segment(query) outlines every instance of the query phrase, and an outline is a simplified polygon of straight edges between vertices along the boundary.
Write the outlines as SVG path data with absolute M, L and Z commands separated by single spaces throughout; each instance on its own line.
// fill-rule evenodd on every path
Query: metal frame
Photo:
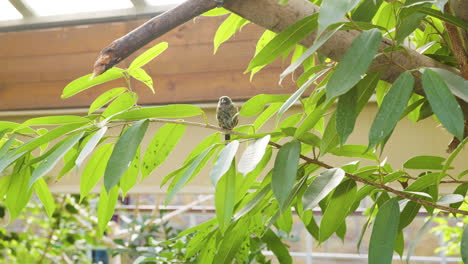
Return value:
M 3 21 L 0 22 L 0 32 L 8 32 L 41 29 L 54 27 L 71 26 L 77 25 L 101 23 L 122 21 L 139 19 L 157 16 L 158 15 L 176 6 L 175 4 L 169 4 L 157 6 L 148 5 L 144 0 L 130 0 L 134 6 L 133 8 L 113 10 L 97 12 L 82 13 L 78 13 L 70 15 L 44 16 L 37 16 L 32 9 L 21 0 L 8 0 L 23 16 L 24 19 Z

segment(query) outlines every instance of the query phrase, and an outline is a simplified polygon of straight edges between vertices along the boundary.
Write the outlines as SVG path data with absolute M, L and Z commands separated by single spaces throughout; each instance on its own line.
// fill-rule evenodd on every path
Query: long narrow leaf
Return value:
M 369 255 L 368 264 L 392 264 L 393 249 L 398 230 L 399 216 L 400 215 L 398 202 L 395 197 L 384 203 L 377 213 L 369 244 Z
M 425 93 L 433 111 L 440 121 L 448 131 L 459 139 L 463 141 L 464 129 L 464 120 L 463 113 L 460 106 L 450 91 L 444 80 L 435 72 L 429 69 L 426 69 L 423 74 L 422 81 Z
M 369 134 L 369 148 L 373 147 L 387 138 L 393 130 L 404 111 L 413 89 L 414 83 L 414 79 L 410 72 L 405 72 L 396 80 L 385 97 L 384 98 L 380 108 L 371 126 Z
M 294 140 L 283 145 L 280 149 L 275 160 L 272 177 L 272 181 L 271 183 L 273 192 L 279 203 L 281 209 L 286 201 L 293 187 L 295 182 L 301 148 L 300 141 Z
M 107 164 L 104 176 L 104 185 L 106 190 L 110 191 L 119 181 L 122 175 L 129 167 L 144 136 L 149 124 L 149 120 L 141 120 L 135 124 L 125 131 L 116 143 L 112 153 Z
M 332 98 L 344 94 L 356 84 L 367 71 L 373 60 L 382 38 L 381 32 L 377 29 L 372 29 L 362 33 L 354 40 L 344 56 L 345 57 L 341 60 L 332 76 L 331 76 L 326 88 L 327 92 L 327 98 Z

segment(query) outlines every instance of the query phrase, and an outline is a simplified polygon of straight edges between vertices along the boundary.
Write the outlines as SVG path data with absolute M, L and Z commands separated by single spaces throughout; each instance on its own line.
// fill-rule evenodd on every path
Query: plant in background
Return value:
M 191 236 L 183 259 L 194 260 L 199 263 L 231 263 L 236 259 L 241 263 L 253 252 L 260 251 L 259 240 L 272 250 L 281 263 L 292 263 L 292 258 L 278 234 L 292 231 L 292 209 L 297 213 L 310 234 L 321 244 L 335 234 L 343 239 L 347 229 L 345 220 L 366 197 L 370 198 L 369 217 L 361 232 L 362 237 L 370 227 L 369 263 L 391 263 L 394 251 L 403 257 L 405 240 L 403 232 L 422 207 L 434 218 L 438 211 L 468 215 L 468 211 L 458 206 L 468 191 L 463 187 L 466 168 L 452 168 L 453 162 L 462 151 L 465 144 L 468 94 L 466 54 L 460 51 L 467 50 L 465 38 L 468 24 L 457 16 L 451 5 L 463 5 L 462 1 L 379 1 L 371 0 L 342 2 L 333 0 L 311 1 L 238 0 L 226 1 L 226 8 L 213 9 L 204 15 L 230 14 L 216 32 L 214 40 L 215 50 L 250 20 L 277 32 L 265 31 L 258 41 L 256 52 L 246 70 L 253 75 L 279 57 L 293 53 L 290 66 L 279 76 L 280 81 L 300 68 L 302 72 L 297 79 L 298 90 L 290 95 L 259 94 L 249 99 L 240 109 L 239 118 L 256 116 L 254 124 L 242 125 L 230 131 L 208 124 L 204 110 L 192 105 L 168 105 L 144 108 L 137 104 L 138 96 L 131 88 L 130 78 L 141 81 L 154 91 L 151 77 L 141 68 L 168 47 L 167 43 L 159 43 L 136 58 L 127 69 L 112 67 L 135 50 L 168 30 L 216 6 L 213 0 L 189 0 L 174 10 L 157 17 L 158 23 L 148 23 L 115 42 L 101 53 L 93 73 L 74 80 L 64 88 L 62 97 L 67 98 L 92 87 L 119 78 L 127 79 L 127 87 L 119 87 L 106 91 L 91 104 L 88 115 L 83 117 L 69 115 L 34 118 L 21 123 L 0 122 L 1 143 L 0 154 L 0 196 L 14 219 L 35 191 L 49 215 L 53 215 L 55 204 L 43 179 L 59 161 L 64 160 L 64 166 L 58 178 L 74 167 L 81 168 L 80 194 L 82 199 L 103 179 L 98 206 L 98 231 L 103 234 L 112 216 L 120 193 L 126 194 L 138 181 L 147 177 L 164 162 L 186 130 L 193 126 L 215 131 L 194 147 L 180 167 L 162 179 L 163 185 L 167 186 L 166 204 L 213 159 L 213 165 L 209 176 L 215 189 L 216 218 L 180 233 L 178 237 Z M 423 153 L 406 161 L 401 168 L 393 167 L 381 153 L 402 117 L 421 120 L 433 116 L 454 137 L 449 146 L 449 154 L 442 157 Z M 370 128 L 367 145 L 346 144 L 355 126 L 357 118 L 372 95 L 376 95 L 379 108 Z M 323 161 L 324 155 L 352 157 L 357 161 L 350 164 L 330 164 Z M 140 146 L 151 123 L 164 123 L 147 146 Z M 438 188 L 447 182 L 458 186 L 453 194 L 441 195 Z M 298 101 L 302 107 L 299 113 L 285 117 L 288 109 Z M 276 127 L 272 130 L 261 129 L 265 122 L 276 115 Z M 263 9 L 254 5 L 263 5 L 275 11 L 275 19 L 263 19 L 272 13 L 261 14 Z M 311 212 L 318 205 L 324 214 L 319 224 Z M 406 256 L 408 262 L 418 239 L 406 238 L 411 244 Z M 247 148 L 238 160 L 234 159 L 241 143 Z M 220 133 L 231 133 L 231 141 L 220 141 Z M 461 245 L 468 243 L 468 228 L 464 228 Z M 461 257 L 468 263 L 467 247 L 461 247 Z M 121 130 L 118 136 L 108 136 L 109 128 Z M 199 122 L 183 121 L 189 117 L 199 117 Z M 96 111 L 107 104 L 107 108 L 99 115 Z M 274 160 L 273 169 L 266 167 L 270 160 Z M 421 226 L 421 232 L 426 232 L 429 224 Z M 313 91 L 306 97 L 306 91 L 314 85 Z M 368 160 L 371 165 L 362 165 L 361 160 Z M 24 142 L 24 134 L 32 139 Z M 53 139 L 59 142 L 49 147 Z M 139 41 L 131 41 L 136 34 Z M 172 249 L 179 248 L 177 241 Z
M 446 255 L 453 256 L 461 256 L 461 249 L 460 244 L 462 239 L 464 227 L 468 224 L 468 217 L 464 217 L 460 215 L 452 216 L 454 215 L 450 215 L 446 217 L 438 217 L 434 218 L 434 222 L 437 224 L 436 227 L 432 228 L 431 232 L 436 235 L 442 235 L 444 245 L 436 249 L 435 253 L 439 253 L 442 252 Z M 468 205 L 466 200 L 460 207 L 462 209 L 468 209 Z
M 95 227 L 97 223 L 96 218 L 92 216 L 88 202 L 85 200 L 80 204 L 78 204 L 77 196 L 69 195 L 60 195 L 56 197 L 58 206 L 50 218 L 46 216 L 41 205 L 38 201 L 32 201 L 28 203 L 13 225 L 7 229 L 2 227 L 0 231 L 0 263 L 89 263 L 90 259 L 89 256 L 90 250 L 97 247 L 104 246 L 104 243 L 97 238 Z M 0 207 L 4 213 L 5 206 Z

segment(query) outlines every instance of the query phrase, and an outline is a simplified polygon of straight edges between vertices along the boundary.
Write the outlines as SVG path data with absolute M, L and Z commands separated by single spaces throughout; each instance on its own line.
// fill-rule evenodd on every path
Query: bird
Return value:
M 230 97 L 226 96 L 222 96 L 219 100 L 217 107 L 216 113 L 216 117 L 218 121 L 219 127 L 228 130 L 232 130 L 238 123 L 238 108 L 235 106 Z M 225 134 L 225 139 L 226 141 L 230 140 L 230 134 Z

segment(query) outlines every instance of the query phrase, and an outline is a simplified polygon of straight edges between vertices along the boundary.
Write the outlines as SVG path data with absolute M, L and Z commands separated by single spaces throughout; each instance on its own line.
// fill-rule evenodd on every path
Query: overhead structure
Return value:
M 77 1 L 71 0 L 10 0 L 6 1 L 0 1 L 0 32 L 7 32 L 45 28 L 63 26 L 88 24 L 119 21 L 151 17 L 159 14 L 175 6 L 184 0 L 98 0 L 100 1 L 88 0 Z

